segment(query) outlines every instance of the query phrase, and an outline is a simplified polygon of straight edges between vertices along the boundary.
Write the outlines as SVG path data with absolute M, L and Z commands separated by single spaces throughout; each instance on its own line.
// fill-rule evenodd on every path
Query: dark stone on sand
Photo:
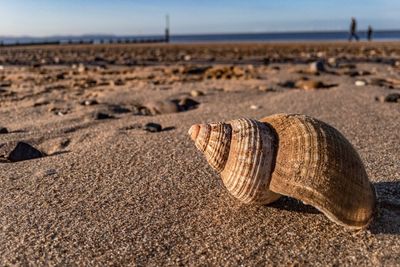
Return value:
M 86 88 L 93 87 L 97 85 L 97 81 L 96 80 L 91 78 L 87 78 L 85 81 L 84 86 Z
M 400 94 L 398 93 L 392 93 L 388 95 L 384 98 L 385 103 L 386 102 L 390 102 L 394 103 L 396 102 L 400 102 Z
M 359 76 L 359 72 L 356 70 L 346 70 L 348 71 L 344 71 L 343 74 L 346 75 L 351 76 L 349 77 L 354 77 Z
M 205 73 L 210 67 L 211 66 L 200 67 L 192 66 L 194 67 L 189 67 L 183 71 L 185 72 L 183 73 L 190 75 L 200 75 Z
M 65 74 L 64 73 L 60 73 L 56 75 L 56 79 L 59 80 L 64 80 L 65 78 Z
M 4 127 L 0 126 L 0 134 L 4 134 L 8 133 L 8 129 Z
M 315 62 L 312 62 L 309 67 L 310 71 L 310 72 L 315 73 L 326 71 L 325 70 L 324 62 L 320 60 L 319 60 Z
M 32 146 L 30 144 L 23 142 L 18 142 L 14 149 L 11 151 L 7 157 L 9 161 L 15 162 L 33 159 L 38 158 L 45 156 L 45 154 Z
M 183 98 L 178 101 L 179 110 L 181 111 L 185 111 L 197 108 L 197 107 L 200 103 L 190 98 Z
M 114 81 L 110 81 L 110 85 L 113 86 L 120 86 L 125 85 L 125 81 L 122 80 L 122 79 L 118 79 Z
M 115 117 L 109 114 L 101 112 L 97 112 L 93 114 L 94 119 L 97 120 L 111 119 L 115 118 Z
M 286 88 L 295 88 L 296 85 L 294 81 L 289 80 L 287 81 L 278 83 L 278 85 Z
M 160 124 L 149 122 L 151 123 L 147 123 L 144 127 L 144 130 L 150 132 L 158 132 L 162 131 L 162 126 Z
M 39 63 L 33 63 L 31 66 L 34 68 L 40 68 L 41 66 L 41 64 Z

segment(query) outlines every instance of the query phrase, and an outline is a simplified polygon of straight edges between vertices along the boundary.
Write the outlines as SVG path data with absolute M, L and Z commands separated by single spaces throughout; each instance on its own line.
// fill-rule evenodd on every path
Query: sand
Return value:
M 0 126 L 7 127 L 10 133 L 0 135 L 0 145 L 24 140 L 46 153 L 47 157 L 11 163 L 0 157 L 0 265 L 121 265 L 155 266 L 166 265 L 211 265 L 238 266 L 295 264 L 332 265 L 400 265 L 400 103 L 389 103 L 374 100 L 400 90 L 372 84 L 372 78 L 400 79 L 400 70 L 396 63 L 400 55 L 397 43 L 363 44 L 290 44 L 191 45 L 109 46 L 6 48 L 0 50 L 0 62 L 4 67 L 0 72 L 0 87 L 6 91 L 0 94 Z M 195 123 L 228 120 L 242 117 L 259 118 L 281 112 L 307 114 L 331 124 L 343 133 L 357 149 L 378 195 L 378 212 L 373 222 L 365 231 L 350 231 L 332 222 L 314 208 L 286 197 L 269 206 L 256 206 L 241 204 L 227 193 L 217 175 L 197 150 L 187 134 L 189 127 Z M 199 107 L 186 111 L 152 116 L 136 115 L 132 111 L 148 102 L 188 97 L 200 103 Z M 230 67 L 234 62 L 247 74 L 236 78 L 207 79 L 202 75 L 185 74 L 185 70 L 199 66 Z M 319 58 L 325 59 L 334 56 L 337 51 L 341 67 L 327 67 L 331 72 L 309 75 L 307 63 Z M 333 86 L 324 89 L 308 90 L 281 87 L 280 83 L 290 80 L 295 81 L 304 76 Z M 147 132 L 139 127 L 149 122 L 160 123 L 166 130 L 154 133 Z M 94 120 L 93 113 L 100 111 L 112 115 L 114 119 Z M 354 64 L 359 76 L 350 75 L 346 64 Z M 100 104 L 84 106 L 79 103 L 93 98 Z M 191 97 L 191 90 L 204 91 L 204 96 Z M 97 62 L 90 55 L 101 55 L 103 64 Z M 139 63 L 132 54 L 144 52 Z M 367 81 L 365 86 L 354 86 L 357 80 Z M 269 60 L 277 50 L 281 55 Z M 195 51 L 204 51 L 197 59 Z M 59 62 L 49 62 L 55 55 Z M 37 57 L 30 60 L 24 58 L 28 55 Z M 256 47 L 258 52 L 245 52 Z M 117 62 L 108 61 L 114 55 Z M 61 79 L 55 77 L 61 73 L 65 76 Z M 123 107 L 129 112 L 120 112 Z

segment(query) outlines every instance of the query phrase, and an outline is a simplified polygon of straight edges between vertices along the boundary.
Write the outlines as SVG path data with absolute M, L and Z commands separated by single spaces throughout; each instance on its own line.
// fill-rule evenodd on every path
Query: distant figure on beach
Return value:
M 349 40 L 350 41 L 351 41 L 353 37 L 358 41 L 359 41 L 359 38 L 357 34 L 356 35 L 357 24 L 356 20 L 353 16 L 351 19 L 350 31 Z
M 373 28 L 372 30 L 372 28 L 369 24 L 367 32 L 367 37 L 368 41 L 372 41 Z

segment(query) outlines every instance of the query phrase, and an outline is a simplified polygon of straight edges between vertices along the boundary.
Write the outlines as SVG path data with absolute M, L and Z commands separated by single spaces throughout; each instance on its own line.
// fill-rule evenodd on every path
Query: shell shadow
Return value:
M 385 234 L 400 235 L 400 181 L 398 182 L 381 182 L 373 183 L 377 194 L 377 206 L 373 221 L 371 223 L 368 228 L 373 234 Z M 281 197 L 280 199 L 266 206 L 282 210 L 304 213 L 317 214 L 321 212 L 311 206 L 303 204 L 301 201 L 288 197 Z
M 378 199 L 377 204 L 377 208 L 375 218 L 371 223 L 369 230 L 374 234 L 389 234 L 400 235 L 400 180 L 395 182 L 378 182 L 374 184 Z
M 317 209 L 309 205 L 307 205 L 296 199 L 284 196 L 283 196 L 276 201 L 270 204 L 266 205 L 268 207 L 276 208 L 276 209 L 289 211 L 301 213 L 317 214 L 321 212 L 317 210 Z

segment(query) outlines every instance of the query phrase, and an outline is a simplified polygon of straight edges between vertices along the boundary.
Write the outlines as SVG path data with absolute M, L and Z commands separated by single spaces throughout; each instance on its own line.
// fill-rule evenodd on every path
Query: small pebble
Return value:
M 398 93 L 390 93 L 392 94 L 388 94 L 384 99 L 385 102 L 391 102 L 393 103 L 400 102 L 400 94 Z
M 125 85 L 125 83 L 122 79 L 118 79 L 114 81 L 110 81 L 110 85 L 113 86 L 120 86 Z
M 56 75 L 56 79 L 60 80 L 64 80 L 65 78 L 65 74 L 64 73 L 60 73 Z
M 5 134 L 9 132 L 7 128 L 3 127 L 0 126 L 0 134 Z
M 309 65 L 309 68 L 310 72 L 315 73 L 321 72 L 325 71 L 324 62 L 320 60 L 315 62 L 314 62 Z
M 197 90 L 192 90 L 190 93 L 191 96 L 194 97 L 202 96 L 205 94 L 201 91 Z
M 296 86 L 295 82 L 290 80 L 283 82 L 279 82 L 278 85 L 286 88 L 295 88 Z
M 147 123 L 144 127 L 144 130 L 150 132 L 160 132 L 162 130 L 162 126 L 160 124 L 149 122 L 151 123 Z
M 250 109 L 255 110 L 262 108 L 261 107 L 257 105 L 252 105 L 251 104 Z
M 200 103 L 192 99 L 188 98 L 183 98 L 179 100 L 178 104 L 180 111 L 184 111 L 193 109 L 197 108 L 197 107 Z
M 85 100 L 79 103 L 82 105 L 89 106 L 93 105 L 97 105 L 98 104 L 97 100 L 93 99 L 88 99 L 90 100 Z
M 7 157 L 9 161 L 15 162 L 33 159 L 38 158 L 45 156 L 45 154 L 32 146 L 30 144 L 23 142 L 18 142 L 14 149 L 9 153 Z
M 86 71 L 87 69 L 81 62 L 77 67 L 77 71 L 80 73 L 82 73 Z
M 93 116 L 95 120 L 113 119 L 115 117 L 111 115 L 106 113 L 100 112 L 95 112 Z
M 337 59 L 334 57 L 332 57 L 328 59 L 328 64 L 332 67 L 337 67 L 338 65 Z
M 355 80 L 355 85 L 358 86 L 365 86 L 366 84 L 366 82 L 362 80 L 357 80 L 356 82 Z

